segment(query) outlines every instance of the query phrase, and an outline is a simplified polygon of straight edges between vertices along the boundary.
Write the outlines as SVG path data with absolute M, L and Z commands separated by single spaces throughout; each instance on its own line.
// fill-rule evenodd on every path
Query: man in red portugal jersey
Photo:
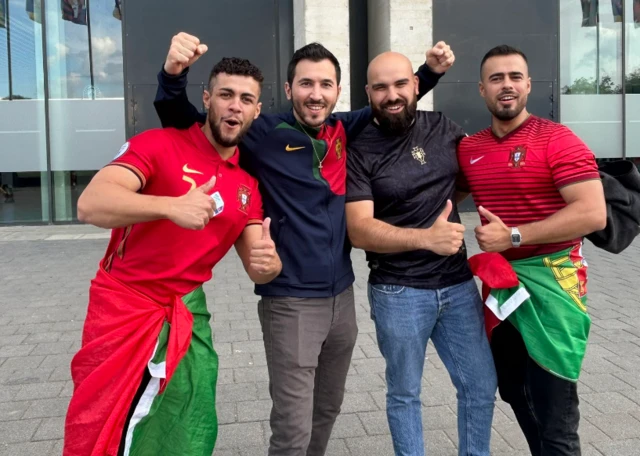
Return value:
M 259 99 L 263 77 L 259 69 L 246 60 L 225 57 L 214 67 L 203 100 L 209 112 L 205 122 L 184 130 L 170 129 L 152 130 L 136 136 L 123 146 L 116 158 L 96 175 L 78 202 L 79 220 L 113 230 L 110 243 L 90 288 L 90 300 L 80 349 L 71 363 L 74 390 L 65 423 L 64 455 L 211 455 L 218 434 L 215 402 L 218 359 L 212 343 L 210 320 L 202 285 L 212 278 L 212 269 L 234 244 L 250 278 L 257 283 L 268 283 L 280 273 L 281 263 L 269 233 L 270 219 L 263 221 L 262 202 L 256 180 L 240 168 L 237 145 L 260 111 Z
M 594 155 L 568 127 L 537 117 L 527 112 L 526 105 L 531 86 L 526 56 L 510 46 L 498 46 L 488 52 L 482 60 L 480 91 L 492 116 L 491 127 L 463 140 L 459 145 L 458 158 L 461 172 L 459 190 L 472 193 L 483 224 L 474 230 L 480 247 L 484 252 L 498 252 L 509 262 L 519 281 L 519 287 L 491 291 L 486 303 L 500 322 L 490 334 L 501 397 L 511 405 L 533 455 L 580 455 L 577 382 L 586 346 L 590 323 L 586 307 L 587 264 L 582 255 L 582 236 L 604 228 L 606 221 L 605 199 Z M 499 257 L 491 261 L 497 265 Z

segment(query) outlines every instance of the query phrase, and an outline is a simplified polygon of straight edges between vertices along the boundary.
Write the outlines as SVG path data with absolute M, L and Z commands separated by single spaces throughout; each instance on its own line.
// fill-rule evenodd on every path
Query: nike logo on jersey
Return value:
M 295 147 L 291 147 L 288 143 L 285 149 L 288 152 L 296 151 L 297 150 L 304 149 L 305 147 L 306 146 Z
M 203 173 L 199 171 L 190 169 L 188 166 L 188 164 L 185 164 L 182 169 L 184 173 L 191 174 L 198 174 L 202 175 Z
M 472 164 L 472 165 L 476 163 L 485 157 L 483 156 L 477 158 L 476 159 L 472 158 L 470 160 L 470 164 Z

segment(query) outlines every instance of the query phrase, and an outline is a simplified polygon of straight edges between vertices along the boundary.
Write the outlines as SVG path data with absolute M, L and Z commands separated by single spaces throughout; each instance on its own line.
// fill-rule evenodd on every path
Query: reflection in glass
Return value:
M 53 176 L 54 204 L 54 220 L 59 221 L 75 220 L 77 197 L 85 184 L 86 176 L 91 176 L 114 156 L 125 141 L 124 96 L 121 18 L 119 6 L 114 0 L 64 0 L 60 2 L 46 2 L 47 21 L 48 79 L 50 98 L 49 105 L 51 169 Z
M 626 94 L 625 101 L 626 136 L 626 153 L 627 157 L 636 158 L 636 162 L 640 165 L 640 0 L 625 0 L 625 58 L 626 66 L 625 89 Z
M 11 0 L 0 0 L 0 120 L 0 204 L 0 223 L 42 222 L 49 220 L 48 207 L 47 166 L 46 153 L 42 37 L 42 14 L 39 1 Z
M 585 141 L 599 158 L 621 157 L 623 152 L 622 97 L 623 72 L 622 67 L 622 0 L 560 0 L 560 86 L 561 96 L 560 105 L 561 121 L 568 126 Z

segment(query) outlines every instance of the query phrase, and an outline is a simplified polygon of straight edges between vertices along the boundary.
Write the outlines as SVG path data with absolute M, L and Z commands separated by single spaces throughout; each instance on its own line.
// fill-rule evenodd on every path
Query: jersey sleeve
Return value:
M 353 202 L 367 200 L 373 200 L 373 196 L 371 187 L 370 174 L 367 166 L 361 154 L 354 150 L 348 148 L 347 153 L 347 174 L 346 197 L 346 202 Z
M 182 74 L 175 76 L 169 75 L 162 68 L 158 75 L 158 84 L 154 106 L 163 127 L 173 127 L 185 129 L 197 122 L 203 123 L 206 118 L 206 114 L 200 111 L 189 101 L 186 90 L 187 86 L 187 81 L 188 67 Z
M 133 137 L 123 145 L 117 155 L 107 166 L 121 166 L 132 172 L 139 178 L 142 190 L 152 178 L 156 170 L 157 163 L 156 156 L 164 154 L 164 137 L 161 131 L 157 130 L 151 130 Z
M 547 149 L 547 157 L 556 188 L 561 188 L 570 184 L 582 181 L 594 179 L 599 179 L 599 174 L 597 165 L 594 154 L 580 138 L 576 135 L 566 126 L 559 126 L 555 132 L 551 135 Z
M 262 224 L 264 218 L 262 197 L 260 191 L 259 186 L 256 180 L 254 180 L 253 193 L 249 209 L 248 216 L 247 226 L 255 224 Z

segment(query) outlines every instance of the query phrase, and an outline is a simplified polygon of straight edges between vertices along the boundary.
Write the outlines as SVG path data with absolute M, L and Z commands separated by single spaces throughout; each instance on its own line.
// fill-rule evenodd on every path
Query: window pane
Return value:
M 626 68 L 625 88 L 626 92 L 626 152 L 628 157 L 640 158 L 640 0 L 626 0 L 625 3 L 625 46 Z
M 48 208 L 47 167 L 45 129 L 42 38 L 41 13 L 38 2 L 21 0 L 4 0 L 0 16 L 4 27 L 0 28 L 0 90 L 1 97 L 0 102 L 0 189 L 0 223 L 48 221 Z
M 47 43 L 49 63 L 51 163 L 53 173 L 55 209 L 54 216 L 56 221 L 67 221 L 76 219 L 75 208 L 77 197 L 86 183 L 86 177 L 92 175 L 114 157 L 125 140 L 124 98 L 121 20 L 114 14 L 115 0 L 93 0 L 89 4 L 84 0 L 64 0 L 60 2 L 47 2 Z
M 599 158 L 622 157 L 622 54 L 622 2 L 617 0 L 560 0 L 560 45 L 561 121 L 575 131 L 590 147 Z

